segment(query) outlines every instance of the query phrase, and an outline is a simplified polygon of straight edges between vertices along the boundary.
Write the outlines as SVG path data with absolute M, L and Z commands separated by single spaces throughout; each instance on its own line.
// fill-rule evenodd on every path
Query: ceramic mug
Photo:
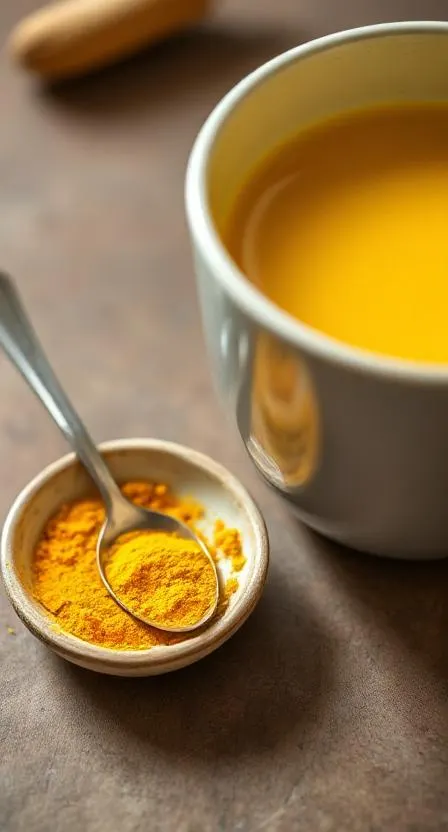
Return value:
M 244 79 L 217 105 L 196 140 L 187 171 L 186 203 L 206 339 L 216 385 L 259 472 L 294 506 L 304 523 L 327 536 L 359 550 L 390 556 L 420 559 L 443 557 L 448 553 L 448 367 L 413 364 L 356 349 L 309 328 L 274 305 L 237 268 L 222 243 L 216 229 L 227 214 L 242 183 L 258 160 L 305 126 L 347 110 L 377 104 L 448 99 L 448 24 L 433 21 L 374 25 L 328 36 L 283 53 Z

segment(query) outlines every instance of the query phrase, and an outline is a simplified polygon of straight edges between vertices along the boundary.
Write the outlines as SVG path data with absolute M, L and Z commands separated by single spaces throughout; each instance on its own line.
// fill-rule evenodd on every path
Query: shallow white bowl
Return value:
M 32 633 L 61 657 L 83 667 L 107 674 L 125 676 L 145 676 L 161 674 L 189 665 L 214 651 L 236 632 L 253 610 L 261 594 L 267 573 L 269 545 L 265 525 L 260 512 L 245 489 L 227 470 L 207 456 L 182 446 L 154 439 L 123 439 L 105 443 L 99 447 L 118 482 L 133 480 L 157 480 L 169 484 L 176 493 L 197 499 L 205 508 L 204 531 L 211 532 L 215 520 L 219 517 L 229 526 L 236 527 L 241 531 L 247 563 L 239 575 L 239 587 L 222 616 L 201 632 L 178 644 L 133 651 L 118 651 L 89 644 L 57 628 L 44 609 L 33 597 L 28 587 L 33 552 L 44 525 L 63 503 L 79 498 L 94 490 L 88 476 L 72 453 L 48 466 L 18 495 L 7 516 L 1 539 L 1 571 L 8 596 L 17 614 Z

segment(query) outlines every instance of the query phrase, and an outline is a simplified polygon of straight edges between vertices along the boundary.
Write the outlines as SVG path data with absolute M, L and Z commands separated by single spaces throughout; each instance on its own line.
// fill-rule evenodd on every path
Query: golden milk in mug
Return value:
M 239 194 L 223 235 L 227 248 L 239 267 L 272 301 L 305 324 L 347 344 L 392 357 L 423 362 L 448 363 L 448 104 L 416 103 L 352 111 L 302 130 L 294 139 L 274 150 L 249 176 Z

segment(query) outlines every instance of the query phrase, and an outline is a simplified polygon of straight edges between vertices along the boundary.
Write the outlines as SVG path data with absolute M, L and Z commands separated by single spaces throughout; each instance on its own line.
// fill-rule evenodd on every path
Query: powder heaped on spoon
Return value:
M 110 548 L 106 556 L 105 569 L 107 578 L 114 592 L 132 612 L 145 620 L 169 627 L 180 628 L 194 625 L 203 619 L 214 603 L 216 594 L 216 583 L 214 570 L 208 558 L 196 542 L 163 532 L 137 532 L 121 536 Z

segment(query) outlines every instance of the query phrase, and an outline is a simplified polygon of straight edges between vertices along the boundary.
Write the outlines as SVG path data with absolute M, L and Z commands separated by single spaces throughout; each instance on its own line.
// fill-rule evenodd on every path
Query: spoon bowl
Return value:
M 219 599 L 219 583 L 215 564 L 206 546 L 187 525 L 169 515 L 147 509 L 132 503 L 123 496 L 121 501 L 114 499 L 113 510 L 108 516 L 98 537 L 96 552 L 96 561 L 100 576 L 109 593 L 122 608 L 144 623 L 167 632 L 176 633 L 184 633 L 193 632 L 208 623 L 216 612 Z M 124 603 L 114 590 L 107 577 L 105 566 L 105 557 L 109 548 L 116 539 L 130 531 L 145 531 L 164 532 L 193 541 L 200 547 L 212 567 L 215 579 L 215 586 L 212 602 L 205 614 L 196 622 L 187 626 L 174 626 L 162 625 L 156 620 L 141 616 L 133 609 Z

